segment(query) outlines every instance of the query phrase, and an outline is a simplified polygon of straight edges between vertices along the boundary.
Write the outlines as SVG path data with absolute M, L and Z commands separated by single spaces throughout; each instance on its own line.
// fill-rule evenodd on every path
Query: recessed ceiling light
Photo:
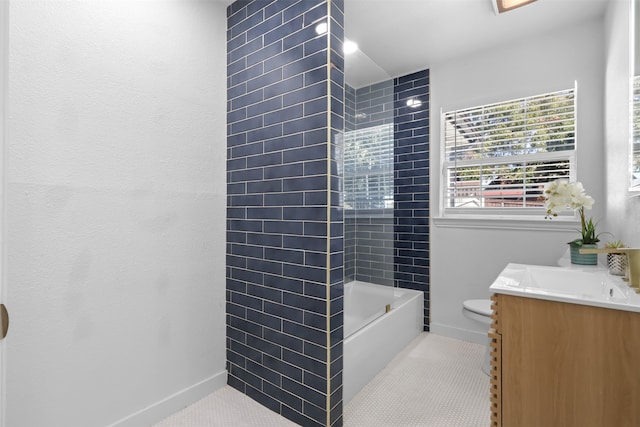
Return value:
M 419 99 L 415 98 L 411 98 L 407 100 L 406 103 L 407 106 L 412 108 L 416 108 L 422 105 L 422 103 Z
M 537 0 L 492 0 L 497 13 L 501 13 L 523 6 L 535 1 Z
M 343 53 L 345 54 L 349 54 L 354 52 L 358 50 L 358 44 L 354 42 L 347 39 L 345 39 L 343 45 Z
M 318 35 L 321 35 L 326 33 L 328 29 L 328 25 L 327 22 L 321 22 L 316 25 L 315 30 Z

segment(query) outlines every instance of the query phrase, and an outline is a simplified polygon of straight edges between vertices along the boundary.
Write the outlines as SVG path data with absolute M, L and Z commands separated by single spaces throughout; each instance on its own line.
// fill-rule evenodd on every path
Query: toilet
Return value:
M 472 299 L 463 301 L 463 315 L 470 319 L 481 323 L 486 326 L 487 334 L 492 321 L 491 316 L 492 312 L 491 305 L 491 301 L 487 299 Z M 487 343 L 482 369 L 485 374 L 490 375 L 490 349 L 488 343 Z

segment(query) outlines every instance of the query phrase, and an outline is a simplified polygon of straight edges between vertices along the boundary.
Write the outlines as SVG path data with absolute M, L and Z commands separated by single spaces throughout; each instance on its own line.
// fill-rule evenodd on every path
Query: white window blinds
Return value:
M 443 141 L 443 206 L 445 215 L 457 213 L 483 213 L 504 211 L 510 214 L 529 213 L 543 205 L 541 198 L 542 190 L 546 182 L 559 178 L 569 178 L 574 175 L 576 119 L 575 108 L 576 88 L 503 102 L 447 112 L 442 115 Z
M 633 136 L 632 134 L 633 141 L 631 157 L 632 155 L 631 178 L 631 187 L 640 187 L 640 76 L 634 76 L 633 83 Z

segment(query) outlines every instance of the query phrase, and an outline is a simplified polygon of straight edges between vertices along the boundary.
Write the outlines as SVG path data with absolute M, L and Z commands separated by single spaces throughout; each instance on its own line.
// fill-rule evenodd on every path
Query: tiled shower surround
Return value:
M 345 280 L 358 280 L 372 283 L 420 290 L 425 293 L 425 331 L 429 326 L 429 234 L 428 230 L 429 216 L 428 198 L 429 194 L 429 71 L 425 70 L 416 73 L 357 89 L 346 86 L 345 95 L 345 131 L 360 130 L 391 123 L 393 128 L 394 209 L 360 209 L 346 210 L 344 216 Z M 411 99 L 411 105 L 406 104 Z
M 424 292 L 424 306 L 425 330 L 429 330 L 429 309 L 430 305 L 429 278 L 429 70 L 425 70 L 394 79 L 394 231 L 395 283 L 397 287 L 420 290 Z
M 228 384 L 298 424 L 306 426 L 342 426 L 343 279 L 344 238 L 338 160 L 344 127 L 344 62 L 341 52 L 343 36 L 343 0 L 239 0 L 228 7 L 227 70 L 227 356 Z M 394 80 L 395 144 L 394 148 L 396 209 L 389 227 L 393 227 L 394 284 L 427 291 L 427 180 L 420 175 L 428 172 L 428 84 L 428 75 L 418 74 Z M 404 97 L 417 93 L 424 99 L 422 108 L 406 110 Z M 316 33 L 318 23 L 329 23 L 327 34 Z
M 228 92 L 227 186 L 228 198 L 227 235 L 227 364 L 230 385 L 291 420 L 305 426 L 340 426 L 342 422 L 342 365 L 343 229 L 334 139 L 343 129 L 343 59 L 340 52 L 343 36 L 343 0 L 254 0 L 234 2 L 228 9 Z M 318 23 L 329 23 L 329 33 L 317 34 L 316 28 Z

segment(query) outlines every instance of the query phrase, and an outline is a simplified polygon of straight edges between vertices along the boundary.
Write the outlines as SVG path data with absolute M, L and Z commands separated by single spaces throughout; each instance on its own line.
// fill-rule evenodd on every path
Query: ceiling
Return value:
M 602 17 L 609 2 L 622 0 L 539 0 L 520 8 L 498 15 L 494 13 L 493 0 L 345 0 L 345 36 L 359 45 L 360 51 L 346 58 L 345 70 L 346 80 L 356 88 L 430 67 L 439 62 L 511 41 L 532 36 L 568 24 Z M 221 0 L 230 4 L 235 0 Z
M 608 2 L 620 0 L 539 0 L 526 6 L 499 15 L 495 14 L 491 0 L 345 0 L 345 37 L 359 44 L 360 52 L 346 58 L 345 73 L 347 81 L 356 88 L 430 67 L 439 62 L 471 52 L 489 48 L 513 40 L 530 37 L 563 25 L 603 17 Z

